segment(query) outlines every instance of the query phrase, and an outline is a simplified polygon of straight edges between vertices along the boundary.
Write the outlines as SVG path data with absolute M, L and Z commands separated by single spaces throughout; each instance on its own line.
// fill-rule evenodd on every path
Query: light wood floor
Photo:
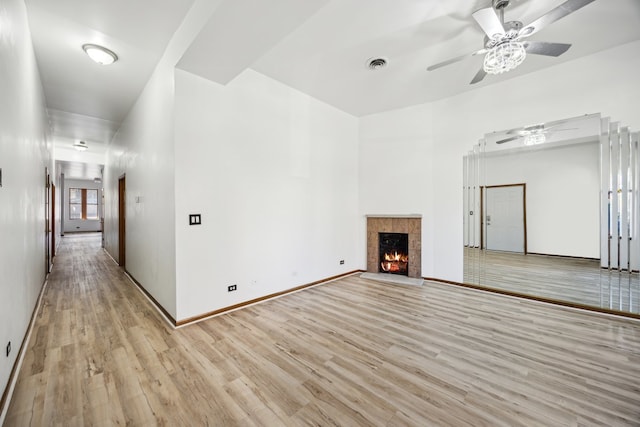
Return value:
M 640 425 L 640 322 L 617 318 L 431 282 L 422 287 L 383 284 L 353 276 L 172 331 L 100 248 L 99 236 L 64 237 L 9 408 L 5 426 L 165 425 L 170 426 L 279 426 L 286 425 L 347 426 L 483 426 Z
M 570 302 L 619 311 L 634 313 L 640 313 L 640 274 L 601 269 L 598 260 L 573 258 L 491 251 L 481 251 L 477 249 L 465 248 L 465 282 L 540 297 Z

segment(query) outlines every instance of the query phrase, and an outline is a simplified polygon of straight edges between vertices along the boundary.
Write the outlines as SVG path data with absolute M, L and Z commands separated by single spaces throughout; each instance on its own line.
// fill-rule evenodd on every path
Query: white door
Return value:
M 486 187 L 485 228 L 486 249 L 504 251 L 525 253 L 524 207 L 524 185 L 514 185 L 516 186 L 490 187 Z

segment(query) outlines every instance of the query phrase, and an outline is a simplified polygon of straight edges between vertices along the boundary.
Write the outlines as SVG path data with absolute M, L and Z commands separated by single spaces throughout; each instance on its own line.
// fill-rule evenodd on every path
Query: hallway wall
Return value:
M 138 99 L 109 145 L 105 161 L 104 177 L 105 203 L 105 249 L 118 260 L 118 181 L 121 176 L 126 176 L 126 269 L 164 309 L 171 316 L 176 320 L 176 284 L 175 269 L 176 247 L 175 237 L 174 112 L 174 67 L 185 51 L 219 5 L 222 0 L 196 0 L 168 45 L 166 50 Z
M 0 167 L 2 171 L 2 184 L 0 191 L 0 393 L 5 391 L 11 370 L 14 364 L 45 278 L 45 167 L 53 179 L 54 173 L 47 137 L 48 126 L 43 91 L 33 51 L 24 2 L 20 0 L 3 0 L 0 4 L 0 16 L 2 20 L 0 43 L 0 126 Z M 11 354 L 6 358 L 6 345 L 11 341 Z
M 159 65 L 141 95 L 110 144 L 107 153 L 104 172 L 105 206 L 105 249 L 118 261 L 118 179 L 126 175 L 126 269 L 171 315 L 175 317 L 175 259 L 174 202 L 173 85 L 172 68 Z

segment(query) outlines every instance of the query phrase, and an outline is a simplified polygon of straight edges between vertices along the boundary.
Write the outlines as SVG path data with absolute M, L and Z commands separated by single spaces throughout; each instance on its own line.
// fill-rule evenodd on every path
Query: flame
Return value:
M 408 256 L 409 255 L 400 253 L 400 255 L 397 251 L 393 253 L 385 253 L 383 256 L 384 261 L 380 263 L 382 271 L 387 272 L 398 272 L 407 270 Z
M 385 261 L 398 262 L 402 262 L 404 263 L 408 262 L 408 255 L 404 254 L 400 254 L 398 254 L 397 250 L 394 254 L 389 253 L 385 253 L 384 255 L 384 259 Z

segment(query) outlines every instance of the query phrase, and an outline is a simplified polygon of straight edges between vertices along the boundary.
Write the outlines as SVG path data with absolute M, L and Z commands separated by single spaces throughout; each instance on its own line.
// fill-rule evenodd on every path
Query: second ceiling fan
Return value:
M 512 21 L 504 22 L 504 10 L 509 4 L 511 0 L 492 0 L 492 7 L 481 9 L 473 13 L 473 17 L 485 33 L 485 47 L 472 53 L 459 56 L 430 66 L 426 70 L 431 71 L 462 60 L 468 57 L 485 54 L 484 64 L 469 84 L 474 84 L 483 80 L 487 73 L 498 74 L 512 70 L 523 62 L 527 53 L 556 57 L 561 55 L 570 48 L 572 44 L 534 41 L 523 40 L 551 24 L 596 0 L 569 0 L 556 7 L 529 24 L 525 26 L 519 21 Z

